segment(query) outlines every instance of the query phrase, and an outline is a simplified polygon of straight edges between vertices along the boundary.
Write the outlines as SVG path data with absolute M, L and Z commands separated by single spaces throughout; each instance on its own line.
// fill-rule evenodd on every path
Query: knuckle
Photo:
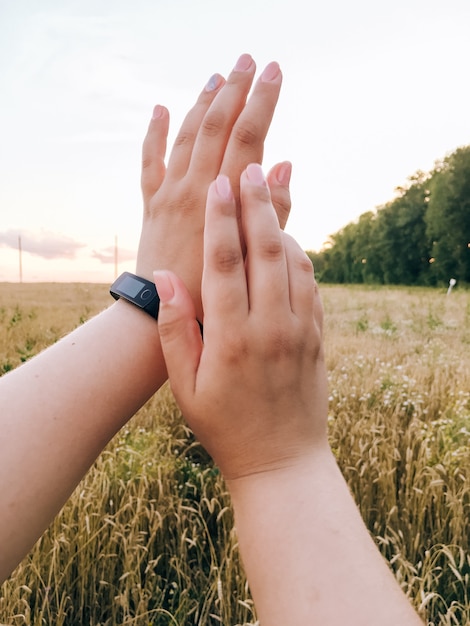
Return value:
M 166 213 L 170 215 L 174 218 L 177 216 L 182 220 L 181 228 L 187 229 L 190 225 L 187 222 L 187 218 L 194 215 L 201 205 L 202 200 L 199 191 L 192 187 L 184 184 L 179 184 L 175 183 L 171 190 L 167 190 L 162 196 L 160 205 L 164 208 Z M 191 227 L 198 232 L 202 224 L 202 218 L 195 220 Z M 177 228 L 176 223 L 174 228 Z
M 282 236 L 290 259 L 294 265 L 294 268 L 303 274 L 307 274 L 311 277 L 312 285 L 314 282 L 314 269 L 312 261 L 294 238 L 290 235 L 284 232 L 283 231 Z
M 225 118 L 223 114 L 219 111 L 209 111 L 205 117 L 201 125 L 201 134 L 211 137 L 218 136 L 216 135 L 220 134 L 225 124 Z
M 142 171 L 146 171 L 152 167 L 153 163 L 153 159 L 148 155 L 144 154 L 142 157 Z
M 174 147 L 184 147 L 188 145 L 193 145 L 195 138 L 195 133 L 188 130 L 181 130 L 178 134 L 174 142 Z
M 283 258 L 284 254 L 284 249 L 281 239 L 272 237 L 270 238 L 265 238 L 260 240 L 259 245 L 259 253 L 262 259 L 270 261 L 279 261 Z
M 290 359 L 295 355 L 301 353 L 303 348 L 303 339 L 294 332 L 287 332 L 285 328 L 277 326 L 272 328 L 266 333 L 264 343 L 264 351 L 268 360 L 276 362 L 286 359 Z
M 272 201 L 279 219 L 280 223 L 283 224 L 286 222 L 291 210 L 291 198 L 289 193 L 283 190 L 279 193 L 272 192 Z
M 221 246 L 214 249 L 212 256 L 215 269 L 223 273 L 229 273 L 235 270 L 242 261 L 242 255 L 241 250 L 234 247 Z
M 180 196 L 172 204 L 170 201 L 170 206 L 174 213 L 180 213 L 184 219 L 185 218 L 194 213 L 199 207 L 201 203 L 199 196 L 190 189 L 185 189 L 181 191 Z
M 178 325 L 173 317 L 168 315 L 159 314 L 158 326 L 159 332 L 162 342 L 168 344 L 172 340 L 176 338 L 179 334 L 178 330 Z
M 297 256 L 296 263 L 298 270 L 312 277 L 312 282 L 314 282 L 314 270 L 312 262 L 306 254 L 302 252 Z
M 245 120 L 237 124 L 234 130 L 234 137 L 237 143 L 243 146 L 253 146 L 257 144 L 259 135 L 257 125 L 249 121 Z
M 236 332 L 231 332 L 227 330 L 224 335 L 223 341 L 223 345 L 221 345 L 220 353 L 224 362 L 230 366 L 237 366 L 244 362 L 249 358 L 252 349 L 248 337 Z
M 324 362 L 324 351 L 322 339 L 321 328 L 319 328 L 317 323 L 314 323 L 314 334 L 311 342 L 310 343 L 310 353 L 312 361 L 317 361 Z
M 244 194 L 253 202 L 265 203 L 269 203 L 272 205 L 271 197 L 269 188 L 266 186 L 262 186 L 250 184 L 246 185 L 246 183 L 244 189 Z

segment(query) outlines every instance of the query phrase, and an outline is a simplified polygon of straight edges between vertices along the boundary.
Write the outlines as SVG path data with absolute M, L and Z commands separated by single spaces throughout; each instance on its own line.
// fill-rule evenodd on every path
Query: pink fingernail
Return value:
M 225 175 L 219 174 L 216 179 L 216 189 L 219 196 L 224 200 L 233 200 L 233 194 L 229 178 Z
M 208 92 L 215 91 L 221 86 L 223 82 L 223 78 L 221 75 L 216 73 L 211 76 L 205 87 L 205 91 Z
M 248 54 L 244 54 L 239 57 L 239 58 L 234 68 L 235 71 L 246 71 L 250 69 L 252 65 L 253 61 L 252 57 Z
M 174 294 L 174 290 L 173 285 L 169 276 L 167 272 L 161 271 L 154 271 L 153 274 L 154 280 L 161 303 L 167 303 L 173 298 Z
M 292 164 L 287 161 L 279 165 L 276 177 L 279 183 L 284 186 L 289 186 L 290 182 L 292 170 Z
M 266 186 L 266 180 L 262 169 L 260 165 L 255 163 L 247 165 L 246 172 L 249 181 L 256 185 L 262 186 Z
M 162 117 L 163 115 L 164 108 L 160 105 L 156 105 L 153 110 L 153 112 L 152 119 L 154 120 Z
M 266 67 L 261 75 L 260 80 L 263 82 L 271 82 L 275 80 L 280 76 L 280 65 L 276 62 L 270 62 Z

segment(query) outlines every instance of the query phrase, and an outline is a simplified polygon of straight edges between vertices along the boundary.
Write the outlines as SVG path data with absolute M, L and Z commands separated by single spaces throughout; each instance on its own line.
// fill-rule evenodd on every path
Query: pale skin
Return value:
M 423 624 L 396 582 L 365 527 L 330 448 L 327 436 L 327 386 L 321 334 L 322 308 L 310 261 L 294 240 L 280 230 L 267 183 L 259 165 L 251 164 L 241 176 L 242 232 L 246 246 L 246 259 L 240 237 L 235 199 L 228 179 L 221 174 L 209 189 L 204 240 L 204 268 L 202 286 L 204 317 L 204 343 L 196 322 L 197 310 L 182 280 L 169 271 L 155 272 L 155 281 L 162 300 L 159 318 L 159 329 L 172 389 L 188 423 L 222 470 L 231 494 L 240 548 L 261 626 L 278 626 L 290 624 L 413 626 Z
M 157 322 L 127 302 L 120 300 L 53 346 L 12 372 L 0 378 L 1 411 L 0 416 L 0 582 L 8 576 L 51 522 L 78 483 L 110 439 L 155 392 L 167 378 Z M 200 292 L 205 204 L 209 184 L 221 171 L 237 184 L 240 174 L 249 162 L 262 160 L 264 140 L 278 99 L 282 78 L 278 63 L 270 63 L 253 85 L 256 66 L 250 55 L 242 55 L 227 80 L 217 74 L 212 77 L 183 122 L 166 167 L 165 158 L 169 113 L 165 107 L 156 106 L 143 147 L 142 187 L 144 203 L 142 232 L 138 253 L 136 273 L 151 280 L 153 270 L 162 268 L 174 270 L 184 280 L 201 316 Z M 270 172 L 269 179 L 281 225 L 285 224 L 290 207 L 289 185 L 290 163 L 277 164 Z

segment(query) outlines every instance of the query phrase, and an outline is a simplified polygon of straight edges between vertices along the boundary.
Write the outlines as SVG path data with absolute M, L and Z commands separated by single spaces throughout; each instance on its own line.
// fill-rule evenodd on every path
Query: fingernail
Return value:
M 232 200 L 234 196 L 233 195 L 229 178 L 225 175 L 219 174 L 216 179 L 216 189 L 219 196 L 224 200 Z
M 263 82 L 271 82 L 275 80 L 280 74 L 280 65 L 276 62 L 270 62 L 266 67 L 261 75 L 260 80 Z
M 251 68 L 253 61 L 252 57 L 248 54 L 244 54 L 239 57 L 239 58 L 234 68 L 235 71 L 246 71 Z
M 174 294 L 174 290 L 173 285 L 169 276 L 167 272 L 161 271 L 154 271 L 153 274 L 154 280 L 161 303 L 167 303 L 173 298 Z
M 266 186 L 266 180 L 262 169 L 260 165 L 256 163 L 247 165 L 246 172 L 249 181 L 255 185 Z
M 153 112 L 152 119 L 154 120 L 162 117 L 164 109 L 161 105 L 156 105 L 153 110 Z
M 276 173 L 276 177 L 279 183 L 284 186 L 289 186 L 290 182 L 292 170 L 292 164 L 286 161 L 280 165 Z
M 223 77 L 219 74 L 216 73 L 211 76 L 205 87 L 205 91 L 208 92 L 214 91 L 218 89 L 221 85 L 223 82 Z

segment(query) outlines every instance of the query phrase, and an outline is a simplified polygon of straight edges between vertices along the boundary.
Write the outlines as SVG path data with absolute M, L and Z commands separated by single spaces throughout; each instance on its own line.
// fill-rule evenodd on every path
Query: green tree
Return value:
M 377 244 L 384 283 L 391 284 L 417 284 L 428 282 L 430 250 L 431 244 L 427 235 L 425 217 L 427 209 L 429 192 L 427 186 L 429 176 L 419 171 L 408 179 L 407 185 L 396 189 L 398 194 L 396 198 L 378 211 L 378 215 L 376 232 Z
M 445 159 L 435 170 L 429 185 L 430 193 L 426 218 L 427 233 L 432 242 L 433 272 L 437 280 L 447 282 L 451 277 L 463 282 L 470 282 L 470 145 L 457 150 Z
M 351 222 L 330 237 L 329 247 L 316 254 L 315 261 L 317 272 L 325 282 L 375 282 L 389 284 L 434 284 L 456 278 L 459 282 L 470 283 L 470 145 L 459 149 L 443 160 L 436 163 L 434 169 L 428 173 L 419 171 L 410 177 L 404 186 L 397 188 L 397 196 L 375 212 L 364 212 L 356 222 Z

